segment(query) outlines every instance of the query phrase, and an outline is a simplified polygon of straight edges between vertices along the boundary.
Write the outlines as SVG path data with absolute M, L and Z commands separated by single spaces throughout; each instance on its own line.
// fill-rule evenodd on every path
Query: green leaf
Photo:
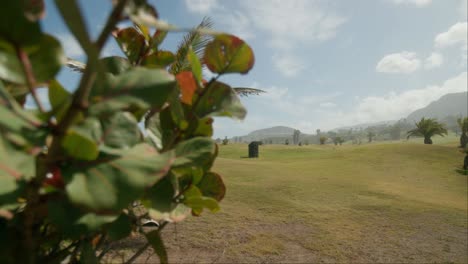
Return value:
M 51 201 L 47 204 L 48 212 L 48 218 L 59 230 L 59 232 L 69 238 L 74 239 L 80 238 L 84 234 L 90 232 L 95 232 L 105 225 L 114 222 L 118 217 L 118 215 L 100 215 L 93 213 L 85 213 L 67 200 L 57 200 Z
M 7 39 L 13 43 L 17 43 L 21 45 L 29 45 L 34 44 L 40 41 L 41 37 L 41 33 L 40 24 L 36 20 L 32 20 L 28 19 L 27 15 L 31 13 L 31 9 L 23 6 L 24 1 L 15 1 L 10 0 L 8 1 L 2 1 L 0 11 L 0 34 L 1 38 Z
M 191 68 L 192 72 L 199 84 L 202 82 L 202 77 L 203 79 L 202 72 L 202 66 L 200 61 L 198 57 L 195 53 L 191 47 L 188 52 L 187 58 L 191 65 Z
M 18 134 L 25 132 L 24 130 L 34 130 L 40 125 L 40 121 L 34 116 L 30 113 L 22 109 L 22 108 L 5 88 L 0 80 L 0 128 L 5 128 L 9 130 Z
M 35 156 L 28 153 L 19 149 L 12 144 L 3 137 L 3 133 L 0 137 L 0 178 L 2 178 L 2 187 L 7 188 L 3 191 L 8 192 L 14 185 L 16 180 L 23 178 L 28 179 L 34 176 L 36 171 L 35 164 Z
M 198 103 L 194 109 L 198 116 L 202 118 L 208 116 L 224 116 L 231 117 L 239 119 L 243 119 L 246 115 L 246 109 L 242 105 L 238 97 L 231 87 L 223 83 L 219 82 L 214 82 L 204 88 L 206 89 L 200 99 Z
M 152 51 L 157 51 L 159 47 L 162 43 L 166 37 L 168 32 L 166 31 L 161 30 L 157 29 L 153 35 L 151 41 L 151 47 Z
M 151 41 L 150 30 L 147 26 L 142 24 L 134 23 L 135 28 L 142 34 L 147 42 Z
M 183 204 L 177 204 L 175 208 L 172 211 L 168 212 L 161 212 L 157 210 L 155 210 L 151 208 L 148 210 L 149 216 L 153 219 L 159 221 L 159 220 L 171 222 L 175 222 L 175 223 L 183 221 L 186 217 L 190 215 L 191 209 Z
M 130 63 L 127 59 L 120 57 L 116 56 L 112 56 L 110 57 L 106 57 L 101 59 L 100 62 L 108 72 L 112 73 L 114 75 L 118 75 L 128 70 L 132 67 Z
M 173 53 L 169 51 L 157 51 L 157 52 L 149 54 L 150 55 L 145 56 L 142 62 L 142 65 L 149 68 L 165 68 L 171 64 L 175 61 L 175 57 Z
M 172 201 L 176 194 L 176 189 L 173 183 L 178 179 L 170 179 L 175 177 L 170 174 L 163 178 L 150 188 L 147 193 L 145 198 L 151 202 L 151 208 L 160 212 L 165 213 L 169 212 L 174 209 L 176 204 Z
M 191 208 L 196 212 L 202 212 L 204 208 L 206 208 L 213 212 L 216 212 L 220 210 L 218 202 L 214 199 L 210 197 L 204 197 L 201 191 L 195 186 L 191 186 L 184 194 L 184 204 Z
M 38 84 L 44 83 L 54 78 L 60 69 L 67 61 L 60 43 L 56 39 L 49 35 L 44 34 L 38 43 L 33 45 L 17 47 L 27 52 L 26 53 L 29 58 L 34 76 Z M 24 75 L 24 72 L 13 45 L 0 38 L 0 78 L 12 82 L 22 84 L 26 84 L 26 79 Z
M 201 180 L 197 185 L 197 186 L 200 190 L 204 196 L 210 197 L 216 199 L 217 201 L 221 201 L 224 197 L 225 196 L 226 188 L 220 175 L 216 173 L 212 172 L 209 172 L 205 174 Z
M 145 189 L 153 185 L 165 175 L 170 168 L 172 157 L 171 153 L 158 154 L 155 149 L 145 144 L 140 144 L 127 151 L 120 151 L 121 156 L 113 159 L 103 157 L 106 162 L 99 164 L 86 167 L 76 168 L 70 171 L 65 171 L 63 175 L 67 183 L 66 191 L 73 203 L 95 210 L 119 210 L 129 205 L 132 201 L 136 200 L 142 196 Z
M 166 264 L 168 263 L 168 259 L 167 252 L 160 234 L 158 230 L 154 230 L 146 234 L 145 235 L 148 241 L 151 245 L 158 256 L 161 264 Z
M 210 71 L 220 74 L 229 73 L 239 73 L 246 74 L 252 69 L 254 62 L 254 55 L 252 50 L 249 45 L 242 40 L 235 36 L 224 34 L 215 37 L 205 48 L 204 59 L 204 63 Z
M 216 145 L 212 139 L 204 137 L 197 137 L 182 142 L 177 145 L 175 149 L 176 157 L 174 164 L 175 167 L 186 166 L 192 166 L 201 167 L 207 171 L 212 165 L 216 155 Z
M 110 114 L 123 109 L 132 110 L 136 109 L 141 110 L 145 110 L 151 107 L 161 108 L 171 95 L 176 92 L 175 78 L 164 70 L 160 69 L 147 69 L 137 67 L 114 77 L 109 75 L 100 85 L 94 86 L 91 92 L 91 100 L 94 104 L 89 108 L 89 112 L 95 115 L 106 114 Z
M 140 57 L 143 55 L 146 48 L 146 41 L 144 36 L 136 29 L 132 27 L 116 30 L 112 33 L 117 42 L 122 50 L 129 60 L 130 62 L 134 64 L 138 62 Z
M 104 144 L 110 147 L 115 148 L 130 148 L 137 144 L 141 142 L 142 136 L 140 130 L 138 126 L 138 122 L 135 117 L 128 112 L 118 112 L 108 118 L 102 120 L 103 132 L 103 140 Z
M 102 130 L 101 126 L 98 120 L 94 118 L 87 118 L 84 122 L 69 129 L 66 134 L 62 142 L 62 146 L 69 156 L 81 160 L 95 160 L 99 154 L 98 143 L 97 141 L 101 139 Z
M 62 85 L 57 81 L 56 80 L 52 80 L 49 84 L 48 94 L 49 98 L 49 102 L 51 103 L 52 110 L 51 110 L 53 114 L 56 118 L 58 122 L 60 122 L 71 104 L 72 96 L 68 91 L 64 89 Z
M 132 230 L 132 225 L 130 217 L 126 214 L 121 213 L 119 216 L 115 221 L 106 225 L 107 234 L 110 239 L 114 241 L 122 239 L 130 235 L 130 234 Z
M 213 118 L 208 117 L 206 118 L 198 119 L 197 122 L 197 126 L 194 132 L 193 131 L 193 136 L 209 137 L 210 139 L 213 135 Z

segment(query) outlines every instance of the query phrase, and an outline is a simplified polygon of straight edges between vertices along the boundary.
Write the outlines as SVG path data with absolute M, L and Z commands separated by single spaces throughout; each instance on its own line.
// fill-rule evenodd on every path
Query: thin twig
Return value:
M 137 258 L 146 251 L 146 250 L 150 245 L 150 244 L 148 241 L 144 246 L 139 249 L 132 257 L 125 262 L 126 264 L 130 264 L 134 262 L 136 259 Z
M 146 251 L 146 250 L 150 245 L 150 243 L 148 241 L 144 246 L 137 251 L 132 257 L 125 262 L 125 264 L 129 264 L 133 263 L 136 259 L 137 258 Z M 164 228 L 166 225 L 167 227 L 168 222 L 163 222 L 159 227 L 157 231 L 158 232 L 160 233 Z
M 96 48 L 100 51 L 103 47 L 109 36 L 109 35 L 114 29 L 116 25 L 121 18 L 121 15 L 125 6 L 128 1 L 129 0 L 120 0 L 114 8 L 104 28 L 99 36 L 97 41 L 96 42 Z
M 15 46 L 17 57 L 18 57 L 22 67 L 25 74 L 27 86 L 40 112 L 44 113 L 45 111 L 44 107 L 40 101 L 35 89 L 36 85 L 36 80 L 34 74 L 32 70 L 32 66 L 28 56 L 26 52 L 23 50 L 17 45 Z

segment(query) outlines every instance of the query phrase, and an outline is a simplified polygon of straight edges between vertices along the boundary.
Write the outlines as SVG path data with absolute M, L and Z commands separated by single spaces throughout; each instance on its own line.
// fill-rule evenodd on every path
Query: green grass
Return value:
M 192 218 L 176 225 L 171 225 L 164 232 L 172 261 L 227 262 L 459 262 L 467 263 L 467 231 L 467 177 L 454 171 L 461 165 L 463 157 L 457 150 L 455 140 L 439 142 L 434 138 L 435 145 L 425 145 L 412 141 L 377 143 L 360 145 L 326 146 L 311 145 L 302 147 L 279 145 L 260 146 L 260 159 L 243 158 L 247 153 L 247 144 L 233 144 L 220 147 L 220 153 L 213 169 L 223 175 L 227 187 L 227 194 L 222 204 L 222 211 L 216 214 L 204 213 L 202 217 Z

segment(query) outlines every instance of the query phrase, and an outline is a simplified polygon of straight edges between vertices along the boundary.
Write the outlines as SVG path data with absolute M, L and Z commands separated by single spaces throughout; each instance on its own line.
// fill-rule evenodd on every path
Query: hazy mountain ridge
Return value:
M 454 117 L 457 116 L 468 116 L 468 92 L 462 92 L 460 93 L 456 93 L 446 94 L 437 100 L 432 102 L 425 107 L 414 111 L 405 118 L 403 117 L 398 121 L 393 120 L 370 123 L 365 123 L 349 126 L 340 127 L 329 130 L 335 132 L 353 129 L 365 129 L 370 127 L 385 126 L 390 126 L 395 124 L 398 122 L 402 122 L 414 124 L 414 122 L 419 120 L 423 117 L 430 118 L 435 118 L 445 122 L 448 116 Z M 294 132 L 295 128 L 284 126 L 273 126 L 275 127 L 266 128 L 253 131 L 246 135 L 241 137 L 243 141 L 261 140 L 265 138 L 290 138 Z M 302 137 L 309 137 L 314 135 L 301 133 Z
M 431 118 L 442 119 L 448 116 L 468 116 L 468 92 L 462 92 L 458 93 L 447 94 L 443 96 L 439 99 L 430 103 L 429 105 L 423 108 L 419 109 L 408 115 L 407 120 L 411 122 L 420 120 L 423 117 L 427 118 Z

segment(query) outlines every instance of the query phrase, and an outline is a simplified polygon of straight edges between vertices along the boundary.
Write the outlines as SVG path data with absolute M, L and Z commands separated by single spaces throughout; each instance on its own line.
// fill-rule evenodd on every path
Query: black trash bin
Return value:
M 257 141 L 253 141 L 248 145 L 249 151 L 249 158 L 258 158 L 259 156 L 259 145 L 261 145 L 261 142 Z

